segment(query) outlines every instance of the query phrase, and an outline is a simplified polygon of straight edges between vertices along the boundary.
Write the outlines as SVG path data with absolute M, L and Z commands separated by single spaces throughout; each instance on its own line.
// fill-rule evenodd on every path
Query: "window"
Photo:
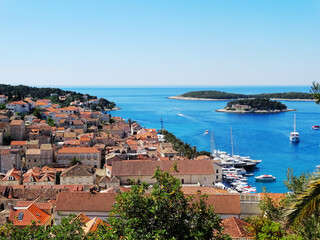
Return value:
M 219 176 L 216 176 L 216 179 L 219 179 Z
M 21 221 L 23 220 L 24 213 L 22 212 L 20 212 L 18 216 L 18 220 Z
M 216 174 L 220 173 L 219 172 L 218 168 L 216 171 Z
M 34 159 L 34 162 L 36 162 L 36 159 Z
M 184 179 L 181 179 L 181 183 L 184 184 Z

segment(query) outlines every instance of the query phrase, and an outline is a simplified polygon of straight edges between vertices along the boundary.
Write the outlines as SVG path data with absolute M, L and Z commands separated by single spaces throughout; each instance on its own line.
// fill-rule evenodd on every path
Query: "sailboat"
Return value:
M 299 132 L 296 131 L 296 114 L 294 114 L 294 131 L 290 133 L 290 141 L 293 142 L 297 142 L 301 141 L 299 139 Z

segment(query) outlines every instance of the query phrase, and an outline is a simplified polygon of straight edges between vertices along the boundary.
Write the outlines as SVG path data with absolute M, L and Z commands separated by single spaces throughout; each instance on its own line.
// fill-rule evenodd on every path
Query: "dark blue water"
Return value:
M 320 130 L 311 130 L 311 125 L 320 125 L 320 106 L 312 102 L 296 102 L 282 101 L 290 108 L 297 109 L 296 115 L 297 119 L 297 129 L 300 133 L 300 144 L 290 144 L 289 135 L 293 128 L 294 111 L 276 114 L 262 114 L 258 115 L 250 114 L 246 115 L 214 112 L 218 109 L 223 108 L 227 101 L 191 101 L 166 99 L 168 96 L 172 96 L 195 90 L 218 90 L 236 93 L 243 93 L 247 94 L 279 92 L 297 91 L 310 92 L 310 86 L 287 86 L 265 87 L 261 86 L 243 87 L 211 87 L 139 87 L 73 87 L 63 88 L 106 98 L 115 102 L 121 109 L 110 114 L 137 121 L 147 128 L 160 128 L 160 118 L 163 119 L 165 129 L 173 133 L 184 141 L 196 146 L 200 150 L 210 151 L 210 135 L 202 135 L 206 129 L 214 132 L 214 138 L 220 150 L 231 152 L 230 135 L 230 127 L 232 127 L 235 148 L 235 154 L 250 156 L 254 159 L 262 159 L 263 161 L 255 172 L 255 175 L 266 174 L 271 174 L 277 177 L 276 183 L 256 183 L 253 177 L 249 178 L 249 183 L 256 186 L 258 191 L 262 191 L 262 187 L 266 187 L 269 192 L 285 192 L 286 188 L 283 183 L 286 178 L 287 169 L 292 168 L 296 174 L 307 171 L 313 172 L 316 165 L 320 164 Z M 180 112 L 184 117 L 176 115 Z

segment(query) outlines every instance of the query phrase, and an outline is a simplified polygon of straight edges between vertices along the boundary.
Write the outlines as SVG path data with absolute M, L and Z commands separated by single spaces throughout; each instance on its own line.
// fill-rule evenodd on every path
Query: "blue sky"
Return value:
M 48 1 L 0 0 L 0 83 L 39 85 L 310 85 L 312 81 L 320 81 L 320 1 L 271 0 L 265 1 L 237 0 L 233 1 L 221 0 L 182 1 L 174 0 L 99 1 L 63 0 Z

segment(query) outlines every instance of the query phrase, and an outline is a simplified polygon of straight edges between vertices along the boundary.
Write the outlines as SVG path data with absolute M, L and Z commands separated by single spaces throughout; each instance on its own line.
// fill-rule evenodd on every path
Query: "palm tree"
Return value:
M 287 213 L 287 217 L 288 221 L 289 224 L 293 223 L 294 224 L 300 223 L 303 221 L 302 220 L 306 219 L 311 215 L 317 211 L 320 206 L 320 179 L 316 179 L 316 180 L 311 181 L 308 185 L 305 191 L 298 195 L 294 202 L 289 209 Z

